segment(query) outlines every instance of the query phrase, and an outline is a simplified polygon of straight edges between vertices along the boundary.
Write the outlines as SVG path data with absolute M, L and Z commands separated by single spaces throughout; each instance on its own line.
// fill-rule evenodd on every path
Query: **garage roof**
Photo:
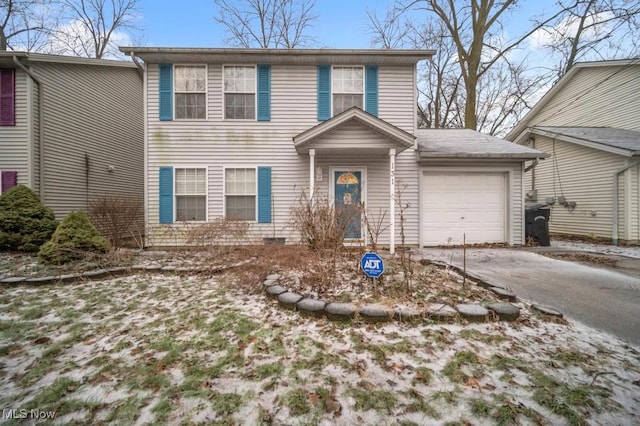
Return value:
M 569 127 L 547 126 L 537 126 L 529 129 L 530 133 L 561 139 L 565 141 L 605 151 L 627 156 L 640 156 L 640 132 L 622 129 L 607 127 Z
M 498 159 L 518 159 L 527 160 L 548 157 L 546 153 L 526 147 L 489 135 L 468 129 L 420 129 L 416 132 L 419 156 L 422 160 L 431 158 L 438 159 L 446 158 L 463 159 L 485 158 Z

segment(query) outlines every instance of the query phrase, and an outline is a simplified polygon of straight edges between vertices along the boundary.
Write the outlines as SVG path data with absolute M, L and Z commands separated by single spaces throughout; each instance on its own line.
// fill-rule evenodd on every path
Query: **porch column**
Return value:
M 395 191 L 395 163 L 396 149 L 392 148 L 389 151 L 390 182 L 390 196 L 389 200 L 390 204 L 389 208 L 390 212 L 390 233 L 389 248 L 390 254 L 395 254 Z
M 309 149 L 309 190 L 310 192 L 309 197 L 309 201 L 312 202 L 314 197 L 315 187 L 315 178 L 314 174 L 315 170 L 315 149 Z

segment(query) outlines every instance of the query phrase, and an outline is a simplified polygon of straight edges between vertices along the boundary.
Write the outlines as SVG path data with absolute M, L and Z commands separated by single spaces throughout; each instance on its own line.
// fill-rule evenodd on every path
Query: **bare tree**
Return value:
M 46 37 L 48 26 L 46 16 L 50 17 L 48 7 L 51 1 L 41 0 L 0 0 L 0 50 L 15 49 L 28 51 L 33 50 L 37 50 L 41 43 Z
M 96 58 L 101 58 L 118 55 L 114 39 L 126 37 L 137 32 L 136 22 L 138 18 L 138 7 L 141 0 L 64 0 L 63 4 L 65 12 L 66 22 L 55 30 L 50 41 L 50 50 L 54 53 Z
M 633 57 L 638 54 L 638 35 L 640 31 L 640 0 L 558 0 L 558 5 L 563 13 L 545 25 L 534 35 L 540 40 L 541 47 L 550 50 L 554 65 L 553 70 L 559 79 L 578 61 Z
M 218 14 L 214 19 L 226 28 L 228 36 L 226 42 L 237 47 L 252 48 L 298 48 L 313 44 L 314 40 L 307 33 L 317 16 L 313 14 L 315 0 L 214 0 L 218 10 Z

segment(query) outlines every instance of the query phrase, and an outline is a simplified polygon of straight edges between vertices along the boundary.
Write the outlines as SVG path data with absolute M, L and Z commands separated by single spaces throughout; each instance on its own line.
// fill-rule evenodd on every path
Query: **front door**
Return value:
M 362 235 L 361 232 L 361 206 L 362 184 L 362 171 L 334 171 L 334 187 L 336 213 L 340 224 L 346 228 L 345 238 L 350 239 L 360 239 Z

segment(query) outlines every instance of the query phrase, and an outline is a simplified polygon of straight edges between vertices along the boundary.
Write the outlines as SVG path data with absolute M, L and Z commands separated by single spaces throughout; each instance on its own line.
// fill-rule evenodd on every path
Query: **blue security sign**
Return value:
M 360 262 L 361 268 L 365 274 L 369 277 L 373 278 L 377 278 L 381 276 L 384 271 L 384 266 L 382 258 L 376 253 L 372 252 L 368 252 L 363 255 Z

